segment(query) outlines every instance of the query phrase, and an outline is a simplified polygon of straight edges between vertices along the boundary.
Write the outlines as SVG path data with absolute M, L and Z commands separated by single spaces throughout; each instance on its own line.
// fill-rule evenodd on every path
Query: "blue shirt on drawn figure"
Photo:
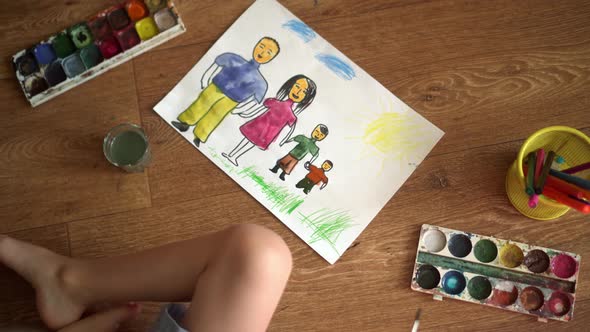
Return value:
M 231 111 L 238 107 L 250 110 L 249 104 L 259 105 L 263 100 L 269 86 L 259 70 L 260 65 L 272 61 L 280 51 L 279 42 L 269 37 L 262 37 L 255 46 L 252 53 L 252 58 L 249 62 L 239 55 L 232 53 L 224 53 L 218 56 L 213 64 L 206 70 L 201 79 L 201 91 L 196 100 L 177 117 L 177 121 L 171 121 L 172 125 L 182 132 L 186 131 L 194 125 L 194 137 L 193 141 L 198 148 L 201 143 L 205 143 L 210 135 Z
M 226 96 L 239 103 L 246 101 L 253 95 L 258 104 L 262 102 L 268 88 L 267 82 L 259 71 L 260 64 L 253 59 L 248 61 L 236 54 L 230 53 L 225 53 L 218 56 L 215 61 L 216 64 L 222 67 L 221 71 L 214 77 L 212 81 Z

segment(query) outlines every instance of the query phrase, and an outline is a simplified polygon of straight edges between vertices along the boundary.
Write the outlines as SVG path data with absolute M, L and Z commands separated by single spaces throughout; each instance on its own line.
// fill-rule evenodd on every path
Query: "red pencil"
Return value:
M 579 199 L 585 199 L 590 200 L 590 191 L 577 187 L 567 182 L 557 178 L 549 174 L 546 181 L 546 185 L 551 187 L 567 195 L 570 195 Z
M 560 203 L 575 209 L 585 214 L 590 214 L 590 206 L 584 203 L 571 198 L 564 194 L 551 187 L 546 187 L 543 193 L 543 195 L 556 201 Z
M 546 180 L 546 186 L 549 186 L 556 190 L 568 195 L 581 199 L 590 200 L 590 191 L 576 186 L 565 181 L 555 177 L 556 176 L 549 175 Z M 523 165 L 523 171 L 526 179 L 528 173 L 528 168 Z

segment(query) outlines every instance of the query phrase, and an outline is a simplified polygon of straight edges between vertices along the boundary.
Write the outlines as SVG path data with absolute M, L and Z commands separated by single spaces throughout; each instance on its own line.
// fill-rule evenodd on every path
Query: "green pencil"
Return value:
M 535 187 L 535 192 L 538 196 L 539 195 L 543 193 L 543 188 L 544 188 L 547 177 L 551 169 L 551 166 L 555 157 L 556 153 L 554 151 L 550 151 L 547 156 L 539 178 L 539 180 Z
M 527 174 L 526 183 L 526 193 L 530 196 L 534 194 L 535 193 L 534 186 L 534 179 L 536 160 L 536 152 L 532 152 L 528 154 L 527 159 L 528 170 Z

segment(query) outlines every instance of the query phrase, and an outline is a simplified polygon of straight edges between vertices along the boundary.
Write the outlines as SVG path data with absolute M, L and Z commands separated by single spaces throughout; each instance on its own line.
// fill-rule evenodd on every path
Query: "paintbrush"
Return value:
M 421 309 L 419 308 L 416 313 L 415 320 L 411 331 L 413 332 L 417 332 L 418 330 L 419 325 L 420 321 L 419 321 L 420 319 Z

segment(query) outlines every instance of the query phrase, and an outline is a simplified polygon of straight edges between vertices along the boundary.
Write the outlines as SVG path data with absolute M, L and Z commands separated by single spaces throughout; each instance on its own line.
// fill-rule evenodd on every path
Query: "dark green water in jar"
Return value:
M 147 148 L 147 141 L 139 134 L 132 131 L 127 131 L 116 136 L 113 140 L 110 147 L 110 154 L 112 161 L 119 165 L 134 165 L 142 158 Z

